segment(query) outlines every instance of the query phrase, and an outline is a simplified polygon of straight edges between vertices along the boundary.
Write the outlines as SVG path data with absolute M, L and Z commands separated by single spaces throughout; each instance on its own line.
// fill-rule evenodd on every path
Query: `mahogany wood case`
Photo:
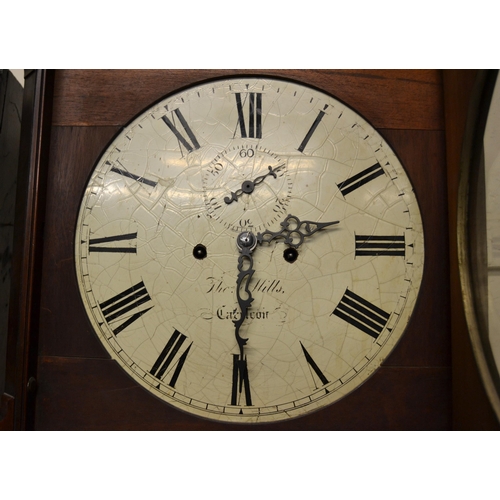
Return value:
M 16 281 L 9 334 L 9 361 L 2 427 L 44 430 L 248 430 L 444 430 L 452 428 L 452 366 L 448 186 L 448 177 L 458 173 L 447 169 L 443 83 L 443 73 L 438 70 L 278 70 L 274 71 L 192 70 L 62 70 L 27 73 L 26 90 L 33 100 L 25 103 L 24 121 L 31 124 L 24 132 L 23 175 L 18 209 L 17 248 L 14 275 Z M 400 158 L 414 187 L 422 215 L 425 239 L 425 268 L 419 299 L 406 333 L 380 369 L 359 388 L 329 407 L 289 421 L 255 426 L 218 423 L 184 413 L 157 399 L 136 383 L 108 356 L 89 323 L 78 291 L 74 262 L 74 231 L 84 188 L 98 158 L 114 135 L 137 114 L 162 97 L 178 89 L 216 77 L 238 74 L 275 76 L 292 79 L 324 90 L 358 111 L 380 132 Z

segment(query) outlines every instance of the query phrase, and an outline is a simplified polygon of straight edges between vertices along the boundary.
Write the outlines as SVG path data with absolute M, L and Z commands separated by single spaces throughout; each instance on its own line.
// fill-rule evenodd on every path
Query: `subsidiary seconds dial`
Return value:
M 419 292 L 424 266 L 424 237 L 418 202 L 402 163 L 377 131 L 358 114 L 328 94 L 295 82 L 269 78 L 228 78 L 199 84 L 166 97 L 138 116 L 118 134 L 97 161 L 82 197 L 75 235 L 75 267 L 82 300 L 91 327 L 110 356 L 139 385 L 164 402 L 195 415 L 221 421 L 250 423 L 278 421 L 300 416 L 329 405 L 353 391 L 376 371 L 407 329 Z
M 287 161 L 258 143 L 235 141 L 229 148 L 217 155 L 204 171 L 202 178 L 205 202 L 208 216 L 214 220 L 219 221 L 225 227 L 234 231 L 239 231 L 250 227 L 260 230 L 271 227 L 277 223 L 287 212 L 292 189 L 292 180 L 287 174 Z

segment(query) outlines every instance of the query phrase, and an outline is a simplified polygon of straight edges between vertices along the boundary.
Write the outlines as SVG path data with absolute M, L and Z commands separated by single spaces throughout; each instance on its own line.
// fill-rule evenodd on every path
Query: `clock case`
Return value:
M 15 255 L 8 344 L 7 388 L 2 398 L 3 428 L 47 430 L 250 430 L 432 430 L 452 428 L 450 306 L 446 167 L 443 111 L 442 74 L 437 70 L 371 70 L 367 71 L 301 70 L 236 71 L 230 70 L 37 70 L 26 74 L 15 243 Z M 109 356 L 92 329 L 79 294 L 74 267 L 74 230 L 83 191 L 96 161 L 112 138 L 137 114 L 171 92 L 218 77 L 230 77 L 239 75 L 292 79 L 331 94 L 357 111 L 381 133 L 402 161 L 414 188 L 421 210 L 426 243 L 424 275 L 417 304 L 404 336 L 379 370 L 355 391 L 328 407 L 289 421 L 256 425 L 220 423 L 187 414 L 163 402 L 134 382 Z

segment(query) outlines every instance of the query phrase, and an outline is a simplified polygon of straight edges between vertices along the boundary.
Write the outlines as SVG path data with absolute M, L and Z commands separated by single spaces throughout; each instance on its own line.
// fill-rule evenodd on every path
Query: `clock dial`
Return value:
M 416 302 L 423 271 L 424 253 L 423 231 L 417 200 L 402 164 L 380 135 L 357 113 L 327 94 L 294 82 L 275 79 L 239 78 L 208 82 L 170 96 L 137 117 L 114 139 L 95 166 L 82 199 L 75 238 L 76 268 L 83 303 L 93 328 L 106 349 L 131 377 L 154 395 L 183 410 L 212 419 L 244 423 L 274 421 L 299 416 L 332 403 L 355 389 L 378 368 L 405 331 Z M 240 234 L 271 235 L 247 252 L 237 246 Z M 290 240 L 282 231 L 290 224 Z M 312 231 L 314 224 L 323 225 L 318 231 Z

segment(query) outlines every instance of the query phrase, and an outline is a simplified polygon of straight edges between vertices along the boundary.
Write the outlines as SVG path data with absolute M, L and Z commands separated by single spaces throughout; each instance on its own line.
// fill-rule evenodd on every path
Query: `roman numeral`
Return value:
M 377 307 L 353 292 L 347 289 L 339 303 L 332 313 L 375 339 L 379 338 L 378 337 L 389 320 L 390 314 Z
M 158 357 L 150 371 L 151 374 L 159 380 L 162 380 L 164 376 L 187 337 L 176 329 L 169 339 L 167 343 Z M 175 370 L 167 385 L 174 387 L 185 362 L 192 344 L 192 342 L 185 350 L 177 361 Z
M 300 343 L 302 350 L 307 362 L 310 367 L 315 373 L 322 383 L 324 385 L 328 384 L 329 382 L 328 380 L 319 368 L 318 366 L 301 342 Z
M 326 113 L 322 109 L 318 114 L 316 118 L 303 140 L 298 149 L 298 151 L 303 152 L 309 141 Z M 327 107 L 326 105 L 324 109 L 328 108 Z
M 246 359 L 240 359 L 240 355 L 236 354 L 233 354 L 233 369 L 232 386 L 231 405 L 239 405 L 242 391 L 244 388 L 245 402 L 247 406 L 251 406 L 252 404 L 249 380 L 248 375 L 247 363 Z
M 157 183 L 151 180 L 136 175 L 129 172 L 123 168 L 118 168 L 114 166 L 109 170 L 123 176 L 134 180 L 141 183 L 152 187 L 156 187 Z M 105 163 L 109 164 L 111 163 L 107 162 Z
M 405 257 L 405 239 L 404 235 L 400 236 L 386 236 L 364 235 L 355 235 L 355 256 L 400 256 Z
M 262 93 L 255 93 L 251 92 L 247 94 L 249 106 L 248 119 L 248 132 L 246 127 L 243 107 L 244 103 L 242 100 L 241 93 L 235 93 L 238 117 L 238 124 L 240 128 L 241 137 L 244 138 L 250 137 L 251 138 L 262 138 Z
M 348 194 L 369 182 L 385 173 L 383 169 L 378 162 L 370 167 L 367 168 L 361 172 L 349 178 L 338 185 L 339 189 L 344 197 Z
M 162 119 L 179 141 L 187 150 L 189 153 L 200 148 L 200 146 L 195 136 L 182 114 L 180 109 L 175 109 L 174 112 L 188 137 L 191 143 L 187 140 L 175 126 L 169 118 L 165 115 L 161 117 Z
M 125 315 L 129 312 L 152 300 L 147 291 L 143 282 L 141 282 L 131 287 L 109 299 L 99 304 L 99 306 L 106 321 L 111 323 Z M 135 313 L 124 322 L 114 329 L 113 333 L 117 335 L 135 321 L 152 308 L 152 306 Z
M 134 246 L 127 246 L 129 247 L 121 246 L 99 246 L 102 245 L 106 245 L 110 243 L 121 241 L 133 240 L 137 239 L 137 232 L 133 233 L 128 233 L 126 234 L 100 238 L 95 238 L 89 239 L 89 252 L 114 253 L 137 253 L 137 248 Z

